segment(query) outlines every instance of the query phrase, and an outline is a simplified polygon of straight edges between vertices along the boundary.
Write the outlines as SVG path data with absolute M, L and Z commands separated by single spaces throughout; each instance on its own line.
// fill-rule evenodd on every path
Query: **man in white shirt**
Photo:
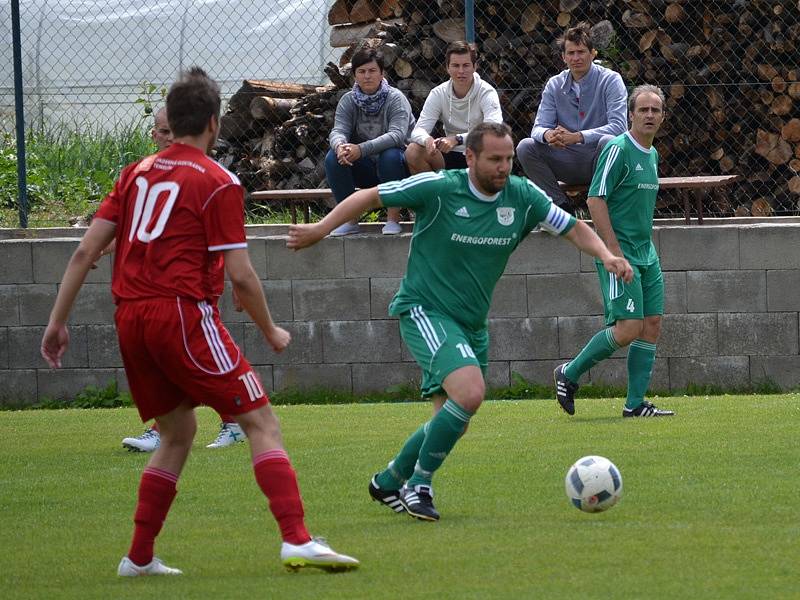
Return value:
M 450 79 L 433 89 L 426 100 L 405 152 L 406 163 L 411 174 L 442 169 L 457 169 L 466 168 L 466 141 L 469 131 L 482 122 L 502 122 L 502 114 L 498 95 L 495 89 L 475 72 L 477 54 L 474 46 L 462 41 L 456 41 L 449 44 L 445 53 L 447 68 Z M 441 121 L 445 134 L 435 139 L 431 134 L 436 124 Z

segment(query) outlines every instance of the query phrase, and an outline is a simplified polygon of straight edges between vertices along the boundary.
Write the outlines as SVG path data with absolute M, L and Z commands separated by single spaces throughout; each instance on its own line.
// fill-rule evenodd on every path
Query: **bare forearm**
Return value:
M 66 323 L 72 307 L 88 272 L 91 268 L 96 258 L 95 253 L 91 253 L 80 246 L 71 257 L 61 282 L 55 303 L 50 315 L 50 321 L 61 324 Z
M 618 240 L 614 232 L 610 219 L 606 203 L 601 198 L 588 198 L 587 205 L 589 209 L 593 224 L 597 233 L 611 252 L 617 256 L 623 256 Z
M 236 280 L 232 280 L 233 289 L 238 298 L 241 305 L 261 331 L 266 334 L 273 329 L 275 325 L 272 319 L 260 281 L 254 271 L 250 269 L 249 273 L 246 273 L 241 277 Z
M 577 221 L 574 227 L 566 236 L 568 240 L 572 243 L 580 250 L 603 261 L 614 256 L 613 255 L 597 234 L 583 221 Z

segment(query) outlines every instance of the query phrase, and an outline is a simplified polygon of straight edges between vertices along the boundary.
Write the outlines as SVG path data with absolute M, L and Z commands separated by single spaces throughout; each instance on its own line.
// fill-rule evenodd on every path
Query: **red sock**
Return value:
M 220 417 L 222 422 L 225 423 L 236 423 L 236 421 L 233 416 L 232 416 L 228 414 L 224 414 L 220 413 Z
M 311 537 L 306 529 L 304 522 L 304 511 L 295 473 L 290 463 L 288 456 L 284 450 L 278 449 L 260 453 L 253 461 L 256 481 L 264 494 L 268 498 L 270 510 L 278 523 L 283 541 L 297 545 L 310 541 Z
M 155 422 L 154 422 L 151 428 L 153 430 L 157 432 L 159 432 L 158 424 Z
M 176 474 L 158 468 L 146 467 L 142 475 L 138 493 L 138 501 L 134 517 L 135 524 L 133 538 L 127 557 L 140 567 L 152 562 L 154 542 L 162 527 L 168 512 L 177 492 L 176 485 L 178 478 Z

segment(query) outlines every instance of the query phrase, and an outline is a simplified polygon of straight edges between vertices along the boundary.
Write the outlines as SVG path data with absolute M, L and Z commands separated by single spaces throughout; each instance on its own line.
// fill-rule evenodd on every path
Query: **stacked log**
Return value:
M 664 176 L 741 173 L 746 179 L 726 199 L 711 194 L 708 211 L 719 214 L 797 214 L 800 189 L 800 72 L 797 64 L 800 36 L 800 7 L 796 0 L 693 2 L 686 0 L 518 0 L 514 2 L 489 0 L 476 3 L 475 27 L 479 45 L 479 73 L 498 88 L 506 122 L 510 124 L 517 140 L 529 134 L 544 82 L 565 67 L 553 42 L 565 28 L 586 20 L 593 24 L 592 35 L 603 63 L 621 73 L 628 87 L 650 82 L 664 89 L 668 116 L 656 142 Z M 324 68 L 333 84 L 327 87 L 278 89 L 274 83 L 248 81 L 232 99 L 223 121 L 223 137 L 228 143 L 227 159 L 252 189 L 279 189 L 324 186 L 324 155 L 337 101 L 352 84 L 348 60 L 357 49 L 366 45 L 380 48 L 386 56 L 388 80 L 407 94 L 417 115 L 430 89 L 447 78 L 442 56 L 447 42 L 465 37 L 463 3 L 459 0 L 337 0 L 328 13 L 331 46 L 346 48 L 339 65 L 329 64 Z M 664 192 L 658 204 L 666 215 L 681 201 Z

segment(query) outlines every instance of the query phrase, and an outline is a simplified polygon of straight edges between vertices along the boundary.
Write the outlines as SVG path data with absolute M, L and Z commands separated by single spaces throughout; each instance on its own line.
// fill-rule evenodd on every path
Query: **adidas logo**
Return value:
M 642 171 L 644 170 L 641 164 L 637 163 L 635 170 L 638 171 Z
M 469 218 L 470 216 L 466 207 L 462 206 L 461 208 L 457 210 L 454 214 L 460 217 Z

